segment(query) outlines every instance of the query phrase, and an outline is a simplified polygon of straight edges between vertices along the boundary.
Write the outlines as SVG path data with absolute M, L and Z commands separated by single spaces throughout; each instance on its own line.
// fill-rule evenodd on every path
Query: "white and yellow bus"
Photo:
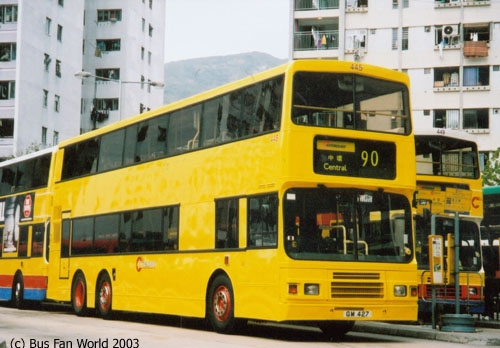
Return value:
M 42 301 L 46 298 L 48 269 L 50 217 L 53 211 L 52 203 L 51 176 L 53 149 L 48 149 L 39 152 L 0 162 L 0 301 L 11 301 L 17 308 L 22 308 L 27 301 Z
M 457 306 L 454 247 L 456 217 L 458 217 L 460 241 L 459 246 L 459 304 L 461 313 L 481 314 L 485 312 L 483 291 L 485 280 L 482 259 L 480 225 L 483 218 L 483 204 L 482 181 L 479 164 L 479 155 L 476 143 L 466 133 L 440 129 L 436 131 L 419 131 L 415 135 L 417 162 L 417 200 L 416 233 L 419 291 L 419 315 L 421 320 L 428 320 L 432 311 L 432 290 L 431 273 L 429 269 L 429 254 L 428 235 L 433 234 L 442 236 L 444 242 L 445 276 L 439 284 L 434 285 L 436 290 L 436 314 L 456 313 Z M 431 230 L 431 215 L 436 215 L 435 231 Z
M 417 286 L 411 203 L 415 188 L 414 140 L 410 115 L 409 80 L 407 75 L 386 69 L 350 62 L 305 60 L 296 61 L 63 142 L 57 151 L 54 190 L 54 217 L 50 250 L 49 299 L 71 303 L 76 313 L 82 315 L 93 307 L 105 319 L 115 311 L 132 311 L 206 318 L 216 332 L 231 332 L 237 324 L 250 319 L 278 322 L 302 322 L 317 325 L 330 335 L 341 335 L 350 330 L 355 320 L 417 320 Z M 390 219 L 396 210 L 398 221 Z

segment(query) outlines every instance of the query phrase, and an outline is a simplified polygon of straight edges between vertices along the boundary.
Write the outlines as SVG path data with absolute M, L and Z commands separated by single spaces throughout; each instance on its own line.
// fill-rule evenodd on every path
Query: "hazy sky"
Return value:
M 290 0 L 166 0 L 166 25 L 165 58 L 166 62 L 203 57 L 235 54 L 256 51 L 267 53 L 279 58 L 287 58 L 288 54 L 289 34 Z

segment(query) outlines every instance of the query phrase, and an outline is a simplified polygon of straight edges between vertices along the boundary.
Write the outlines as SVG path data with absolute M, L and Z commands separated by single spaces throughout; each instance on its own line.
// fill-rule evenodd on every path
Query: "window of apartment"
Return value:
M 434 45 L 438 45 L 442 43 L 446 48 L 446 45 L 456 45 L 460 43 L 460 30 L 459 32 L 460 26 L 457 24 L 453 24 L 449 25 L 435 26 L 435 40 Z
M 463 68 L 463 86 L 489 86 L 489 66 L 467 66 Z
M 0 23 L 13 23 L 17 22 L 18 10 L 18 6 L 16 5 L 4 5 L 0 6 Z
M 339 0 L 323 0 L 319 1 L 315 0 L 295 0 L 295 3 L 294 8 L 299 11 L 302 10 L 334 9 L 338 9 L 339 7 Z
M 459 109 L 435 109 L 434 112 L 434 117 L 433 124 L 434 122 L 433 128 L 439 128 L 458 129 L 459 125 Z
M 15 97 L 15 81 L 0 81 L 0 98 L 1 100 L 14 99 Z
M 239 246 L 238 237 L 239 226 L 238 211 L 238 198 L 231 198 L 229 199 L 223 199 L 215 201 L 216 217 L 216 227 L 215 248 L 236 248 Z
M 149 36 L 152 37 L 153 35 L 153 28 L 151 24 L 149 24 Z
M 403 29 L 402 27 L 402 50 L 408 50 L 409 40 L 408 36 L 408 32 L 409 28 L 408 27 L 404 27 Z
M 392 8 L 394 9 L 398 9 L 399 0 L 392 0 Z
M 51 24 L 52 20 L 48 17 L 46 17 L 46 19 L 45 30 L 47 35 L 50 36 L 51 28 Z
M 59 143 L 59 132 L 55 131 L 53 133 L 53 145 L 55 145 Z
M 47 129 L 46 127 L 42 127 L 41 142 L 44 145 L 48 144 L 47 143 Z
M 142 19 L 142 32 L 145 32 L 146 26 L 146 21 L 143 17 Z
M 58 2 L 59 6 L 63 7 L 64 5 L 64 0 L 58 0 Z
M 489 129 L 489 110 L 485 108 L 486 109 L 463 109 L 463 129 Z
M 14 125 L 14 119 L 0 119 L 0 138 L 9 138 L 13 137 Z
M 42 104 L 44 108 L 47 108 L 48 104 L 48 97 L 49 91 L 44 89 L 43 92 L 43 99 Z
M 61 62 L 60 60 L 56 60 L 56 68 L 55 72 L 56 76 L 61 77 Z
M 0 43 L 0 61 L 3 62 L 12 61 L 16 60 L 16 47 L 17 47 L 15 42 L 11 42 L 13 43 Z
M 60 110 L 60 97 L 59 95 L 55 95 L 54 98 L 54 110 L 57 112 L 61 111 Z
M 50 55 L 46 54 L 44 54 L 44 63 L 45 71 L 48 71 L 50 66 L 51 60 Z
M 457 65 L 456 67 L 452 67 L 434 68 L 434 88 L 445 87 L 459 87 L 459 68 Z
M 398 28 L 392 28 L 392 50 L 397 50 L 398 48 Z
M 120 9 L 99 9 L 101 10 L 97 10 L 97 14 L 98 22 L 110 22 L 121 21 L 122 19 L 122 10 Z
M 99 77 L 106 79 L 120 80 L 120 69 L 118 68 L 108 68 L 106 69 L 96 69 L 96 76 Z
M 346 7 L 349 8 L 367 7 L 368 5 L 368 0 L 346 0 Z
M 367 29 L 359 29 L 355 30 L 346 30 L 345 49 L 348 50 L 352 50 L 363 49 L 367 47 Z
M 152 54 L 149 50 L 148 52 L 148 64 L 151 64 L 152 60 Z
M 153 5 L 153 0 L 149 0 L 149 8 L 152 9 Z
M 60 25 L 58 25 L 57 30 L 57 39 L 58 41 L 62 41 L 62 37 L 63 27 Z
M 141 47 L 141 60 L 144 60 L 145 50 L 145 48 L 143 47 Z
M 119 39 L 100 39 L 96 40 L 96 46 L 99 50 L 104 52 L 109 51 L 120 51 L 121 47 L 121 40 Z
M 465 41 L 485 41 L 490 42 L 490 23 L 473 23 L 471 24 L 463 24 L 463 34 L 464 32 L 463 39 Z
M 99 98 L 97 99 L 96 100 L 96 104 L 97 110 L 101 110 L 114 111 L 119 109 L 119 99 L 117 98 Z

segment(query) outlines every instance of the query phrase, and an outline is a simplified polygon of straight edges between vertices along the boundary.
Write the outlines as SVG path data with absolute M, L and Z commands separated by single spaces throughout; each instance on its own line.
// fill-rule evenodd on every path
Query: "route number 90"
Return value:
M 379 162 L 379 155 L 377 151 L 375 150 L 369 151 L 364 149 L 361 153 L 362 166 L 364 167 L 368 166 L 377 167 Z

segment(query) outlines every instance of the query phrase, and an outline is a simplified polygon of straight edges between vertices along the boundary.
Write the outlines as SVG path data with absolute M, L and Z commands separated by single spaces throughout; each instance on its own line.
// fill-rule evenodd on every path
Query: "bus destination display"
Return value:
M 396 164 L 396 151 L 394 143 L 375 141 L 344 138 L 322 137 L 319 136 L 315 138 L 314 151 L 314 172 L 320 174 L 346 176 L 371 178 L 390 179 L 394 179 L 396 175 L 395 162 Z

